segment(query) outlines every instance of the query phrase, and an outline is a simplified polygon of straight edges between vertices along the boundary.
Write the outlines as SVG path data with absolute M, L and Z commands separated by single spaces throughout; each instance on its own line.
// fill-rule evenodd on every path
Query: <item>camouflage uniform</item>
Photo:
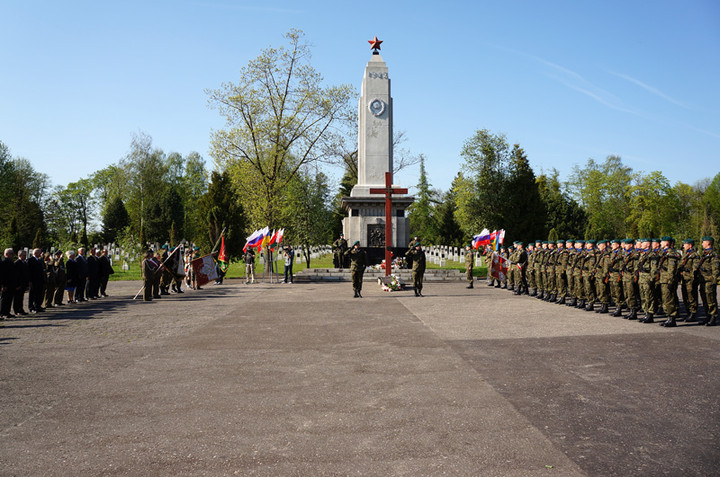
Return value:
M 540 248 L 537 248 L 535 254 L 537 254 L 534 262 L 535 270 L 535 278 L 537 289 L 537 298 L 543 298 L 545 290 L 545 285 L 543 273 L 543 266 L 547 250 L 542 243 Z
M 585 240 L 581 240 L 576 242 L 576 246 L 575 248 L 577 256 L 573 270 L 573 274 L 575 285 L 576 307 L 584 307 L 586 299 L 584 283 L 582 270 L 585 258 L 585 248 L 584 250 Z
M 720 279 L 720 260 L 717 253 L 713 250 L 712 245 L 715 242 L 709 237 L 703 237 L 703 244 L 704 250 L 698 267 L 700 284 L 700 293 L 705 310 L 706 318 L 703 322 L 709 326 L 713 326 L 717 324 L 718 311 L 717 300 L 717 286 Z M 705 246 L 708 241 L 710 246 Z
M 558 240 L 558 248 L 556 253 L 555 268 L 555 287 L 557 299 L 555 300 L 560 304 L 565 304 L 567 293 L 567 267 L 569 258 L 569 254 L 568 250 L 564 248 L 564 241 Z
M 577 300 L 575 282 L 575 266 L 578 258 L 578 254 L 575 248 L 568 246 L 568 256 L 565 268 L 567 293 L 567 306 L 574 306 Z
M 642 308 L 646 317 L 640 321 L 647 323 L 652 323 L 655 311 L 654 276 L 657 258 L 655 254 L 652 250 L 644 248 L 639 254 L 637 274 Z
M 622 267 L 623 294 L 625 298 L 625 303 L 630 311 L 630 315 L 625 318 L 633 320 L 637 318 L 637 312 L 639 308 L 639 292 L 636 273 L 638 265 L 639 252 L 633 248 L 629 248 L 624 251 L 624 255 Z M 632 244 L 633 240 L 629 240 L 625 243 Z
M 355 242 L 355 244 L 345 252 L 345 256 L 350 258 L 351 263 L 350 268 L 354 292 L 355 293 L 354 297 L 362 297 L 361 294 L 364 271 L 368 264 L 366 252 L 358 246 L 356 249 L 355 245 L 359 245 L 359 242 Z
M 621 316 L 621 312 L 624 302 L 622 276 L 622 268 L 624 256 L 621 249 L 619 248 L 610 251 L 609 254 L 610 259 L 608 271 L 608 277 L 611 299 L 615 303 L 616 309 L 612 316 Z M 613 240 L 611 244 L 619 244 L 620 240 Z
M 594 274 L 595 280 L 595 285 L 597 300 L 600 302 L 601 306 L 598 312 L 607 314 L 610 300 L 610 296 L 608 283 L 610 264 L 612 258 L 607 248 L 601 249 L 603 250 L 598 250 L 597 255 L 596 266 Z M 599 242 L 599 244 L 603 244 L 607 247 L 607 241 L 603 240 Z
M 678 300 L 677 295 L 678 273 L 680 258 L 679 252 L 673 246 L 675 241 L 670 237 L 663 237 L 663 242 L 665 242 L 665 247 L 661 253 L 658 265 L 658 271 L 656 276 L 661 292 L 663 308 L 668 318 L 662 325 L 666 327 L 675 327 L 678 313 Z
M 693 247 L 694 241 L 690 239 L 686 239 L 682 243 L 691 245 L 683 251 L 681 257 L 679 269 L 680 285 L 683 302 L 686 311 L 688 315 L 685 321 L 695 321 L 698 307 L 698 269 L 700 257 Z
M 582 273 L 585 296 L 587 303 L 585 309 L 587 311 L 593 311 L 596 299 L 595 276 L 597 268 L 598 257 L 598 252 L 594 248 L 586 248 L 582 264 Z M 593 244 L 596 242 L 591 240 L 587 242 Z

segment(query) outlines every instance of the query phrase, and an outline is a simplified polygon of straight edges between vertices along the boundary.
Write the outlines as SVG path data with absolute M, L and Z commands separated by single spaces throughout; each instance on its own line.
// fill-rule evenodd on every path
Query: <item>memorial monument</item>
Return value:
M 393 169 L 393 106 L 388 68 L 379 53 L 381 41 L 375 37 L 370 43 L 373 51 L 372 56 L 365 69 L 359 101 L 358 120 L 358 181 L 351 191 L 350 196 L 342 199 L 342 206 L 348 210 L 348 216 L 343 221 L 343 231 L 349 242 L 359 241 L 361 246 L 367 248 L 368 254 L 372 261 L 377 262 L 385 256 L 386 248 L 394 251 L 395 255 L 400 255 L 406 250 L 410 237 L 409 220 L 405 215 L 405 210 L 414 202 L 414 198 L 407 195 L 407 190 L 392 185 Z M 386 229 L 390 234 L 390 239 L 386 245 Z

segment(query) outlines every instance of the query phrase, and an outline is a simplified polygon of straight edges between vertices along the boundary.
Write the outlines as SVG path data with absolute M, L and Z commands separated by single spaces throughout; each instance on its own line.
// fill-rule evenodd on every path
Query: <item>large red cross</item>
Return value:
M 384 194 L 386 199 L 385 204 L 385 222 L 385 275 L 387 276 L 391 274 L 392 264 L 391 249 L 392 245 L 392 194 L 407 194 L 409 189 L 403 188 L 392 188 L 392 176 L 391 172 L 385 172 L 385 188 L 369 188 L 369 194 Z

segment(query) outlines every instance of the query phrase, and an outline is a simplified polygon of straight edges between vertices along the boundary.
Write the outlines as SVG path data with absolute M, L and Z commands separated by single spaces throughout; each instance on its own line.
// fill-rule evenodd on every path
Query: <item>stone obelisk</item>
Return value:
M 343 231 L 349 242 L 360 241 L 360 246 L 379 249 L 376 254 L 370 253 L 371 257 L 384 254 L 385 240 L 385 197 L 370 193 L 370 188 L 386 188 L 385 174 L 393 171 L 393 101 L 391 95 L 389 70 L 379 52 L 381 41 L 375 37 L 370 43 L 373 50 L 373 54 L 365 69 L 359 101 L 358 116 L 358 180 L 349 197 L 343 197 L 342 205 L 350 212 L 343 222 Z M 409 223 L 404 211 L 415 199 L 406 195 L 394 195 L 392 199 L 392 248 L 406 249 L 409 239 Z

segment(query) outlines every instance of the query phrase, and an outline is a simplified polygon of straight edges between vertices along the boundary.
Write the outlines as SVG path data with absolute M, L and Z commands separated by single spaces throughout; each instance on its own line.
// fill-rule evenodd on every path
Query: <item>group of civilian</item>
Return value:
M 71 250 L 64 253 L 60 251 L 43 253 L 40 248 L 33 249 L 29 258 L 27 250 L 19 250 L 16 258 L 13 248 L 4 249 L 4 258 L 0 261 L 0 320 L 14 317 L 42 312 L 49 308 L 107 297 L 106 289 L 110 275 L 114 273 L 107 249 L 101 251 L 93 247 L 88 249 L 79 248 L 77 252 Z M 62 303 L 66 293 L 67 301 Z

